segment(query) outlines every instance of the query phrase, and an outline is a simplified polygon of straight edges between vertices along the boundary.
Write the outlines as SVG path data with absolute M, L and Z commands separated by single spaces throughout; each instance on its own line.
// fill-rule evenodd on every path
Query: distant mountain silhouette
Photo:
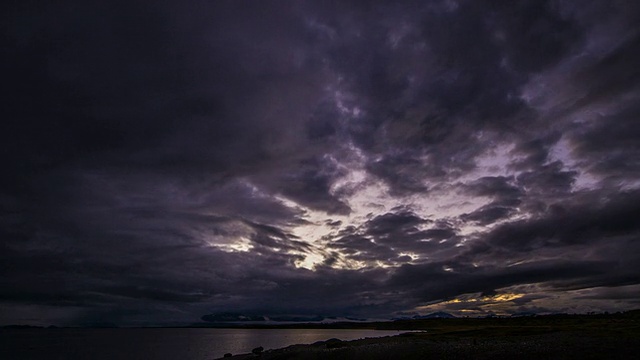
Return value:
M 417 315 L 412 318 L 417 319 L 427 319 L 440 318 L 438 319 L 447 318 L 455 318 L 457 317 L 449 313 L 441 311 L 437 312 L 432 313 L 425 315 Z
M 436 312 L 425 315 L 415 315 L 411 317 L 409 316 L 393 318 L 392 320 L 411 320 L 432 319 L 438 319 L 455 318 L 457 317 L 449 313 L 441 311 Z
M 528 312 L 524 311 L 526 312 L 520 312 L 512 314 L 511 313 L 511 317 L 533 317 L 537 315 L 536 313 L 532 312 Z
M 201 319 L 206 322 L 214 323 L 229 322 L 262 322 L 266 321 L 279 322 L 319 322 L 327 319 L 323 316 L 311 316 L 289 315 L 276 315 L 272 316 L 258 315 L 250 315 L 233 312 L 226 312 L 222 313 L 212 314 L 202 316 Z
M 20 324 L 10 324 L 12 325 L 8 325 L 0 326 L 0 328 L 7 329 L 36 329 L 43 328 L 43 326 L 28 325 Z
M 206 322 L 241 322 L 252 321 L 250 322 L 257 321 L 266 321 L 265 317 L 257 315 L 245 315 L 240 313 L 226 312 L 225 313 L 211 314 L 202 316 L 201 319 Z
M 268 319 L 272 321 L 281 322 L 317 322 L 325 320 L 325 317 L 321 316 L 310 316 L 312 317 L 304 316 L 291 316 L 283 315 L 281 316 L 269 316 Z

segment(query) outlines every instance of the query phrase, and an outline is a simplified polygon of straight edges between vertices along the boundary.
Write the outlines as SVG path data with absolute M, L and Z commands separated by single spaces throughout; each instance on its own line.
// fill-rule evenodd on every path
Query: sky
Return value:
M 623 311 L 640 307 L 640 23 L 640 1 L 456 1 L 79 1 L 45 2 L 11 0 L 0 5 L 2 89 L 0 159 L 0 324 L 65 325 L 155 325 L 198 322 L 203 315 L 230 312 L 259 315 L 336 316 L 383 319 L 445 311 L 460 317 L 493 314 Z

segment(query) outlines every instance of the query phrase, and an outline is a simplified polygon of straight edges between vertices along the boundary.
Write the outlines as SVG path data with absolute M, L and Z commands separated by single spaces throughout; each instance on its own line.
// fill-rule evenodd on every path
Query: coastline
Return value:
M 361 359 L 449 359 L 582 359 L 635 359 L 640 348 L 639 324 L 634 320 L 617 322 L 600 322 L 571 326 L 561 323 L 552 323 L 541 326 L 519 327 L 501 326 L 441 327 L 429 332 L 413 332 L 392 336 L 346 341 L 335 339 L 304 345 L 293 345 L 283 348 L 254 353 L 240 354 L 217 359 L 247 360 L 251 359 L 274 360 L 321 359 L 338 360 Z

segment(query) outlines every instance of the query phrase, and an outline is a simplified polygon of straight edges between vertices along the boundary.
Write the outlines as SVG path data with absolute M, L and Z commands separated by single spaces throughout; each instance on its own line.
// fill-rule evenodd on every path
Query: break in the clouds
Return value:
M 0 322 L 65 325 L 190 323 L 206 314 L 231 311 L 260 315 L 390 317 L 443 310 L 459 315 L 604 311 L 616 311 L 639 307 L 640 194 L 640 7 L 634 1 L 529 1 L 505 2 L 444 0 L 388 2 L 264 1 L 75 1 L 44 3 L 12 1 L 2 4 L 2 108 L 0 202 Z

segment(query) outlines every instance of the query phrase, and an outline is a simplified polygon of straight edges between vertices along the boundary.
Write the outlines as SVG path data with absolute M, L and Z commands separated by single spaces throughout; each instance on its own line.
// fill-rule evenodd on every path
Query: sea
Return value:
M 333 338 L 349 340 L 397 335 L 401 331 L 354 329 L 223 329 L 201 328 L 139 328 L 93 329 L 67 328 L 47 329 L 0 329 L 0 360 L 52 359 L 131 360 L 137 359 L 164 360 L 174 359 L 189 360 L 210 360 L 223 357 L 225 353 L 239 354 L 250 353 L 252 349 L 262 346 L 265 350 L 280 348 L 295 344 L 308 344 Z

